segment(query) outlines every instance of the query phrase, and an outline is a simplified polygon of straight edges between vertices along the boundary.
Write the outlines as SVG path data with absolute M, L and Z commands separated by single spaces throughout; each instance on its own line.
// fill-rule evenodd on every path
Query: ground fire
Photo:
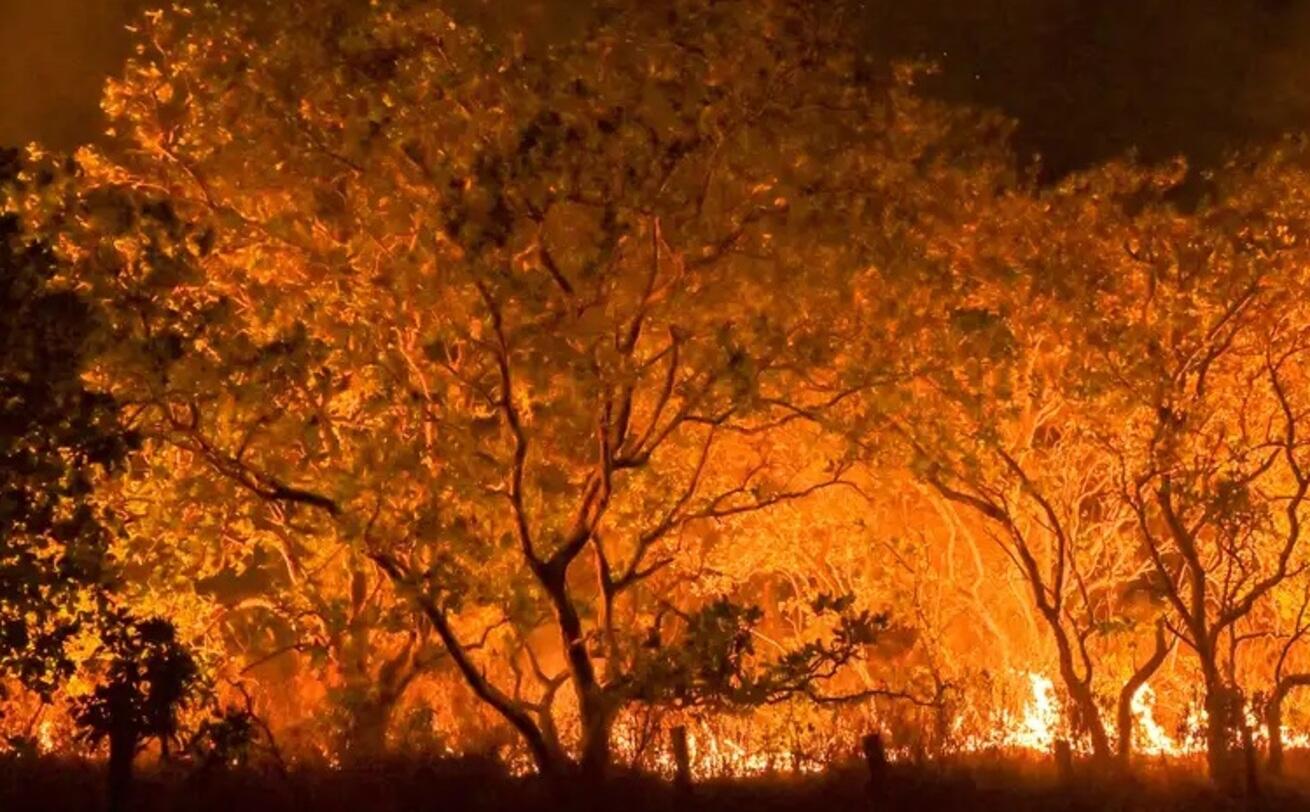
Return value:
M 889 808 L 1303 808 L 1310 764 L 1310 438 L 1310 148 L 1300 135 L 1252 146 L 1208 167 L 1122 155 L 1055 178 L 1014 147 L 1015 121 L 923 91 L 938 65 L 874 60 L 851 41 L 856 3 L 729 0 L 600 3 L 577 35 L 545 37 L 431 0 L 289 0 L 285 2 L 185 2 L 138 18 L 135 53 L 103 93 L 105 137 L 67 154 L 38 145 L 0 157 L 0 802 L 18 807 L 420 809 L 438 792 L 479 808 L 737 808 L 778 792 L 792 804 Z

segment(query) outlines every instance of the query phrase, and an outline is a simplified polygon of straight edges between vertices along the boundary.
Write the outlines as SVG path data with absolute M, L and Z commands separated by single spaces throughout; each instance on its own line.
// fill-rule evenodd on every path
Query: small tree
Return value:
M 107 739 L 109 747 L 108 786 L 109 809 L 114 812 L 127 809 L 130 799 L 134 760 L 140 747 L 148 738 L 156 738 L 166 756 L 179 729 L 178 713 L 192 698 L 200 672 L 190 652 L 178 641 L 172 623 L 158 618 L 138 619 L 121 609 L 107 609 L 100 618 L 100 648 L 96 656 L 105 662 L 98 684 L 90 694 L 77 700 L 73 715 L 91 744 L 98 744 Z

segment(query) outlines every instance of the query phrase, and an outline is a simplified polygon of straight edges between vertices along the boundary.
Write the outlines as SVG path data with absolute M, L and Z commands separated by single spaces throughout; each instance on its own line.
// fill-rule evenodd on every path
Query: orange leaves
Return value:
M 603 727 L 640 697 L 669 697 L 664 685 L 643 693 L 625 680 L 633 664 L 685 643 L 691 617 L 724 596 L 766 608 L 752 634 L 774 654 L 816 652 L 840 629 L 813 607 L 814 595 L 856 595 L 848 608 L 894 616 L 871 660 L 822 678 L 854 692 L 904 679 L 914 697 L 958 695 L 976 719 L 1000 703 L 988 691 L 1039 688 L 1026 739 L 1049 744 L 1060 694 L 1068 694 L 1089 719 L 1135 667 L 1133 652 L 1162 613 L 1184 634 L 1243 610 L 1224 627 L 1244 635 L 1272 594 L 1288 616 L 1283 581 L 1304 559 L 1294 531 L 1304 412 L 1304 180 L 1287 168 L 1224 176 L 1214 200 L 1188 213 L 1171 204 L 1182 168 L 1112 164 L 1045 190 L 1021 182 L 996 121 L 912 95 L 913 72 L 886 93 L 854 79 L 837 17 L 793 15 L 792 4 L 676 2 L 679 22 L 655 25 L 644 7 L 546 53 L 494 46 L 426 5 L 374 2 L 334 18 L 329 0 L 272 7 L 264 24 L 213 8 L 170 27 L 169 14 L 152 21 L 153 50 L 108 91 L 106 107 L 122 139 L 103 153 L 84 151 L 60 240 L 73 282 L 103 305 L 109 334 L 88 378 L 122 398 L 147 440 L 136 475 L 101 491 L 131 518 L 118 545 L 138 591 L 219 647 L 254 658 L 293 644 L 341 703 L 378 701 L 371 684 L 411 668 L 426 692 L 458 678 L 548 754 L 557 719 Z M 1164 477 L 1203 550 L 1201 576 L 1220 581 L 1191 615 L 1176 606 L 1185 568 L 1161 504 Z M 1051 676 L 1039 685 L 1011 670 L 988 680 L 1006 658 Z M 420 657 L 428 646 L 453 658 L 459 677 Z

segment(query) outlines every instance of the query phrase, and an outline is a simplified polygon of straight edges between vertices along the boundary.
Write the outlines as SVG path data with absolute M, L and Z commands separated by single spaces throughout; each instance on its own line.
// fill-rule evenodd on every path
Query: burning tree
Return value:
M 291 532 L 284 546 L 355 550 L 417 611 L 416 634 L 431 629 L 469 688 L 520 733 L 539 769 L 558 773 L 570 763 L 555 701 L 561 685 L 570 687 L 581 766 L 598 773 L 609 760 L 610 726 L 631 701 L 769 700 L 802 689 L 858 656 L 877 623 L 830 598 L 831 637 L 767 659 L 743 644 L 758 613 L 696 593 L 685 552 L 714 523 L 842 486 L 847 458 L 815 459 L 793 430 L 901 377 L 913 362 L 897 341 L 930 302 L 905 303 L 920 271 L 909 212 L 992 177 L 969 161 L 974 119 L 914 100 L 901 85 L 877 91 L 841 39 L 840 16 L 798 3 L 682 3 L 607 17 L 585 41 L 544 51 L 494 47 L 430 6 L 304 0 L 245 15 L 211 7 L 151 17 L 137 58 L 105 100 L 120 144 L 106 155 L 83 154 L 88 199 L 109 199 L 125 215 L 107 226 L 88 217 L 69 246 L 114 312 L 118 342 L 101 367 L 103 384 L 137 406 L 135 422 L 152 439 L 147 456 L 167 463 L 213 511 L 236 505 L 258 539 Z M 520 676 L 509 688 L 487 666 L 493 653 Z M 839 352 L 862 355 L 859 373 L 827 363 Z M 217 546 L 231 543 L 220 522 L 203 521 Z
M 1068 304 L 1084 301 L 1086 281 L 1064 272 L 1075 248 L 1060 241 L 1048 195 L 1016 189 L 977 207 L 974 217 L 938 234 L 944 271 L 936 286 L 942 307 L 939 319 L 928 331 L 933 362 L 907 384 L 907 406 L 872 413 L 875 430 L 903 442 L 911 471 L 938 495 L 967 514 L 956 521 L 987 536 L 1024 587 L 1030 612 L 1053 644 L 1057 671 L 1072 706 L 1074 730 L 1086 737 L 1094 760 L 1109 762 L 1113 741 L 1102 708 L 1102 695 L 1113 682 L 1120 758 L 1130 757 L 1133 719 L 1128 710 L 1133 694 L 1159 666 L 1168 652 L 1168 639 L 1152 634 L 1154 612 L 1133 599 L 1151 565 L 1131 542 L 1132 514 L 1119 498 L 1114 458 L 1104 452 L 1099 436 L 1079 415 L 1076 395 L 1084 365 L 1064 336 L 1070 330 Z M 1137 637 L 1155 642 L 1151 654 L 1125 675 L 1099 673 L 1109 653 Z
M 1208 192 L 1191 215 L 1184 215 L 1169 198 L 1183 176 L 1173 169 L 1150 172 L 1114 165 L 1078 181 L 1078 191 L 1106 204 L 1093 216 L 1084 202 L 1070 200 L 1080 230 L 1095 234 L 1105 266 L 1089 270 L 1093 293 L 1076 301 L 1072 346 L 1080 347 L 1079 409 L 1117 464 L 1122 503 L 1132 511 L 1141 548 L 1152 564 L 1151 585 L 1166 603 L 1168 628 L 1193 651 L 1204 687 L 1206 741 L 1211 774 L 1222 781 L 1232 776 L 1231 750 L 1237 731 L 1245 725 L 1244 698 L 1235 674 L 1239 650 L 1252 636 L 1242 625 L 1271 593 L 1302 567 L 1301 529 L 1310 479 L 1305 476 L 1303 379 L 1306 357 L 1303 266 L 1298 242 L 1307 224 L 1298 189 L 1303 177 L 1296 154 L 1276 153 L 1248 165 L 1236 164 L 1208 181 Z

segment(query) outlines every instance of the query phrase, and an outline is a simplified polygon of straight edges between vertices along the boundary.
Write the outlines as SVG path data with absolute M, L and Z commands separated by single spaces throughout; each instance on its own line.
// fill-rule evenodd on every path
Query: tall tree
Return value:
M 1304 179 L 1299 148 L 1289 148 L 1235 163 L 1207 180 L 1207 194 L 1190 210 L 1182 209 L 1176 191 L 1185 174 L 1180 167 L 1142 168 L 1116 163 L 1070 181 L 1049 198 L 1049 208 L 1066 227 L 1051 230 L 1068 236 L 1059 283 L 1079 286 L 1085 293 L 1069 299 L 1060 323 L 1074 372 L 1065 390 L 1079 421 L 1114 461 L 1120 503 L 1130 511 L 1142 553 L 1151 565 L 1150 587 L 1163 600 L 1169 630 L 1193 652 L 1203 686 L 1210 773 L 1222 782 L 1235 776 L 1230 752 L 1244 719 L 1244 698 L 1237 679 L 1236 654 L 1248 637 L 1239 627 L 1298 567 L 1307 490 L 1302 432 L 1306 412 L 1301 393 L 1306 354 L 1301 236 L 1308 223 L 1298 190 Z
M 1308 360 L 1303 308 L 1305 280 L 1298 246 L 1308 222 L 1294 196 L 1275 204 L 1275 178 L 1295 185 L 1302 174 L 1276 155 L 1253 172 L 1237 165 L 1193 218 L 1182 219 L 1165 207 L 1138 220 L 1146 226 L 1124 245 L 1130 260 L 1100 302 L 1104 331 L 1090 340 L 1102 355 L 1099 369 L 1124 418 L 1117 428 L 1106 427 L 1108 443 L 1121 462 L 1124 497 L 1138 518 L 1139 534 L 1152 561 L 1180 638 L 1195 652 L 1205 689 L 1206 734 L 1211 774 L 1222 781 L 1233 775 L 1230 753 L 1235 729 L 1243 722 L 1243 695 L 1234 678 L 1233 661 L 1241 641 L 1237 626 L 1295 570 L 1310 479 L 1305 474 L 1303 381 Z
M 1054 646 L 1055 666 L 1073 707 L 1073 729 L 1086 737 L 1094 758 L 1104 763 L 1111 757 L 1111 732 L 1101 710 L 1101 695 L 1111 683 L 1121 709 L 1166 655 L 1163 641 L 1132 676 L 1097 673 L 1104 653 L 1137 636 L 1151 639 L 1152 618 L 1142 616 L 1132 595 L 1144 586 L 1149 563 L 1132 543 L 1132 514 L 1119 498 L 1114 458 L 1104 452 L 1099 434 L 1077 414 L 1083 362 L 1066 344 L 1072 307 L 1079 308 L 1094 289 L 1063 266 L 1075 255 L 1061 239 L 1078 234 L 1078 225 L 1063 221 L 1048 195 L 1019 187 L 975 209 L 975 219 L 938 235 L 954 270 L 936 286 L 942 305 L 939 320 L 927 334 L 936 345 L 926 350 L 939 360 L 908 385 L 911 408 L 883 412 L 881 425 L 906 444 L 909 464 L 919 478 L 958 509 L 971 512 L 1026 589 L 1030 609 Z M 1120 717 L 1119 739 L 1124 759 L 1130 750 L 1131 718 Z
M 216 495 L 235 482 L 257 523 L 280 522 L 306 544 L 349 545 L 367 556 L 429 623 L 471 689 L 521 734 L 539 767 L 554 772 L 568 763 L 554 717 L 555 686 L 567 684 L 579 723 L 577 751 L 583 767 L 599 772 L 609 759 L 609 729 L 622 706 L 644 698 L 683 701 L 714 691 L 751 701 L 793 691 L 860 653 L 871 617 L 844 617 L 827 643 L 812 641 L 775 661 L 752 654 L 741 635 L 758 616 L 690 590 L 679 557 L 706 526 L 841 485 L 846 459 L 811 459 L 785 429 L 842 407 L 849 397 L 897 378 L 916 360 L 898 345 L 898 333 L 921 314 L 900 295 L 920 271 L 914 221 L 905 214 L 994 181 L 995 171 L 972 153 L 975 119 L 915 100 L 901 85 L 877 90 L 842 40 L 841 14 L 800 3 L 685 2 L 609 15 L 585 40 L 539 54 L 494 48 L 429 4 L 300 1 L 241 15 L 204 4 L 192 13 L 151 17 L 140 56 L 105 101 L 121 141 L 108 155 L 83 154 L 94 195 L 169 198 L 162 228 L 90 228 L 75 250 L 117 313 L 118 344 L 104 360 L 106 383 L 136 404 L 153 452 L 209 477 Z M 506 621 L 498 651 L 542 677 L 535 698 L 501 686 L 469 644 Z M 842 351 L 867 359 L 858 375 L 840 374 L 824 362 Z M 687 666 L 698 653 L 729 671 Z M 634 674 L 674 681 L 676 690 L 645 684 Z M 550 627 L 558 643 L 543 647 L 538 630 Z

